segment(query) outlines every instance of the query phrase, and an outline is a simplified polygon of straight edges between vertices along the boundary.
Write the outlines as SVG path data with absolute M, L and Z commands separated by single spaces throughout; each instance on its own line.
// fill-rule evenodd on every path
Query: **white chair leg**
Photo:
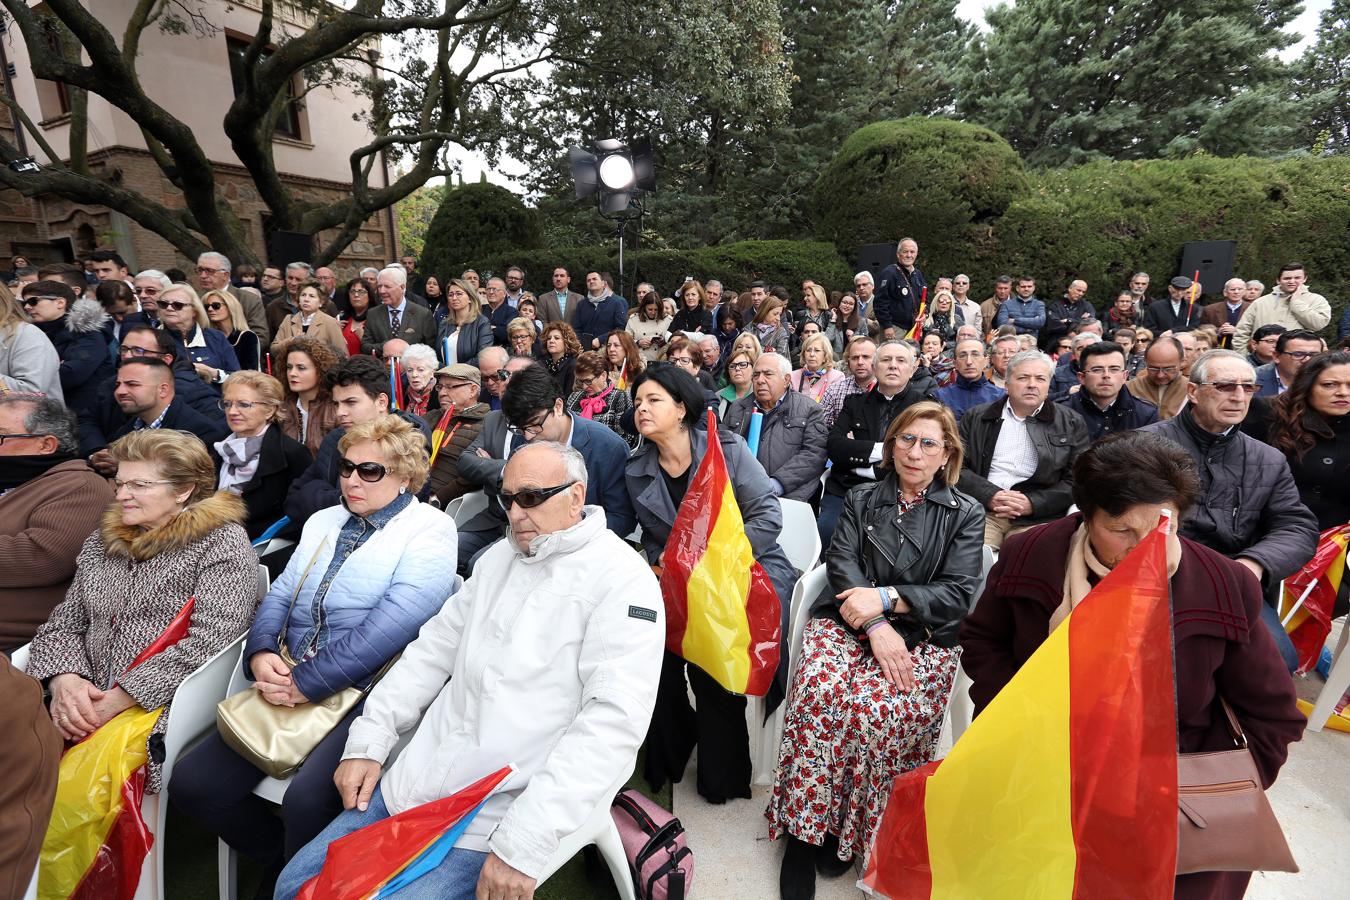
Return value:
M 218 840 L 218 879 L 220 900 L 236 900 L 238 893 L 237 868 L 237 857 L 235 852 L 224 840 Z
M 958 741 L 963 733 L 973 720 L 973 704 L 970 698 L 969 690 L 973 682 L 964 671 L 963 667 L 958 664 L 949 711 L 952 740 L 953 744 Z
M 1341 625 L 1343 626 L 1326 683 L 1319 694 L 1313 710 L 1308 719 L 1308 730 L 1321 731 L 1335 709 L 1336 704 L 1350 687 L 1350 651 L 1347 651 L 1347 644 L 1350 640 L 1350 619 Z
M 617 828 L 611 822 L 610 827 L 602 831 L 596 841 L 597 849 L 607 865 L 613 877 L 621 900 L 637 900 L 625 852 Z

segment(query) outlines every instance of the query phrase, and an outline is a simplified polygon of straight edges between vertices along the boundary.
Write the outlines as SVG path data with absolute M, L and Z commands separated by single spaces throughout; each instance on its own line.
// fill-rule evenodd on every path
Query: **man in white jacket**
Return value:
M 631 772 L 653 710 L 665 638 L 664 609 L 657 581 L 643 559 L 608 529 L 602 508 L 585 504 L 587 468 L 579 452 L 558 443 L 534 442 L 516 452 L 505 467 L 500 497 L 507 509 L 511 539 L 490 546 L 459 593 L 428 623 L 366 700 L 363 715 L 353 723 L 335 779 L 347 810 L 290 861 L 278 882 L 277 898 L 290 898 L 322 867 L 328 844 L 368 824 L 448 795 L 509 763 L 518 771 L 484 806 L 444 862 L 413 885 L 410 896 L 528 900 L 561 839 L 581 826 L 620 776 Z M 415 729 L 411 741 L 383 777 L 380 772 L 402 734 Z

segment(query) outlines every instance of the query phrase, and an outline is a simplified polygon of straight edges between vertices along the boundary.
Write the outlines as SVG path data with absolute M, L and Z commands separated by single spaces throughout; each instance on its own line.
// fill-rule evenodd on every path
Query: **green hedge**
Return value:
M 641 280 L 648 281 L 667 294 L 691 275 L 701 281 L 716 279 L 729 288 L 740 290 L 748 283 L 758 280 L 786 286 L 795 298 L 802 281 L 810 278 L 832 290 L 848 290 L 853 272 L 831 243 L 776 240 L 772 241 L 744 241 L 720 246 L 687 250 L 638 251 L 625 258 L 626 264 L 631 259 Z
M 542 239 L 537 214 L 506 188 L 484 182 L 462 185 L 448 192 L 428 227 L 420 260 L 423 272 L 458 274 L 468 267 L 468 261 L 488 257 L 514 249 L 538 248 Z

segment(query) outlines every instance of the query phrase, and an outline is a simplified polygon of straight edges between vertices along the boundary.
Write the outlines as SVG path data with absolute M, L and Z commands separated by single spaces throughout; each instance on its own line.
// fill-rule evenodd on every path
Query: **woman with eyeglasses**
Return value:
M 164 329 L 175 337 L 182 353 L 191 359 L 199 377 L 218 391 L 229 374 L 241 368 L 231 344 L 222 332 L 211 328 L 205 309 L 195 290 L 189 284 L 175 283 L 161 292 L 157 300 L 158 320 Z
M 462 363 L 473 364 L 481 350 L 493 345 L 492 326 L 487 316 L 483 314 L 478 288 L 463 280 L 449 281 L 444 290 L 448 312 L 438 327 L 437 351 L 443 365 Z
M 338 358 L 326 344 L 307 337 L 298 337 L 286 344 L 277 357 L 281 362 L 284 378 L 284 392 L 281 423 L 285 434 L 304 445 L 311 454 L 316 454 L 325 437 L 336 425 L 336 406 L 331 397 L 331 389 L 327 379 L 328 372 L 338 364 Z
M 258 371 L 261 363 L 260 342 L 258 335 L 250 330 L 243 308 L 237 299 L 225 290 L 211 290 L 202 299 L 211 327 L 223 333 L 234 350 L 242 371 Z
M 340 360 L 349 356 L 349 347 L 340 322 L 322 310 L 326 301 L 326 294 L 319 282 L 311 281 L 302 285 L 298 291 L 297 300 L 298 310 L 293 314 L 286 316 L 279 326 L 272 342 L 270 351 L 274 359 L 278 358 L 283 347 L 294 338 L 303 336 L 326 344 Z
M 540 338 L 542 352 L 538 358 L 543 365 L 558 383 L 563 396 L 569 396 L 573 387 L 575 361 L 582 351 L 580 341 L 571 326 L 564 322 L 555 321 L 545 326 Z
M 244 525 L 250 540 L 256 539 L 270 526 L 284 516 L 283 505 L 291 484 L 302 475 L 312 461 L 312 454 L 304 445 L 285 434 L 278 424 L 282 421 L 283 389 L 274 377 L 248 369 L 234 374 L 223 387 L 221 405 L 231 435 L 214 445 L 220 460 L 218 489 L 241 496 L 248 510 Z
M 706 429 L 706 407 L 703 389 L 689 373 L 669 364 L 654 363 L 635 380 L 632 390 L 636 428 L 645 441 L 628 459 L 625 476 L 641 530 L 644 550 L 651 565 L 660 567 L 677 513 L 712 439 L 720 442 L 730 483 L 756 561 L 768 575 L 780 602 L 784 634 L 796 574 L 778 542 L 783 516 L 768 475 L 739 436 L 721 429 L 711 435 Z M 745 718 L 746 698 L 728 692 L 696 667 L 687 666 L 681 657 L 665 653 L 655 710 L 647 737 L 644 776 L 653 789 L 681 780 L 694 747 L 698 748 L 697 790 L 709 802 L 720 804 L 732 798 L 750 798 L 751 764 Z M 787 657 L 783 651 L 777 678 L 767 698 L 769 713 L 782 701 Z M 690 706 L 687 694 L 692 686 L 696 709 Z
M 47 337 L 59 358 L 59 375 L 61 390 L 66 405 L 82 417 L 92 417 L 101 412 L 98 396 L 100 386 L 112 380 L 114 369 L 103 327 L 109 318 L 97 301 L 77 298 L 75 292 L 62 281 L 42 280 L 23 285 L 23 308 L 34 325 Z
M 367 317 L 376 293 L 374 285 L 369 281 L 360 277 L 350 280 L 345 289 L 346 305 L 349 312 L 343 316 L 343 336 L 350 356 L 359 355 Z
M 727 362 L 725 369 L 727 385 L 716 392 L 716 396 L 719 402 L 718 409 L 719 419 L 725 416 L 731 405 L 750 394 L 753 386 L 752 371 L 758 356 L 752 349 L 747 347 L 733 351 Z
M 788 839 L 779 881 L 782 898 L 813 897 L 816 872 L 838 877 L 870 849 L 895 777 L 933 760 L 960 656 L 956 630 L 972 606 L 982 567 L 984 511 L 980 503 L 956 489 L 964 452 L 954 415 L 942 404 L 926 401 L 909 406 L 888 427 L 882 442 L 881 479 L 850 490 L 825 559 L 830 583 L 819 596 L 806 600 L 812 605 L 789 695 L 775 784 L 766 814 L 771 839 Z
M 428 457 L 423 434 L 398 416 L 385 415 L 347 430 L 338 444 L 338 472 L 342 503 L 309 516 L 293 556 L 259 607 L 244 645 L 244 666 L 264 700 L 277 705 L 298 706 L 321 701 L 349 687 L 366 688 L 445 602 L 453 602 L 461 581 L 444 561 L 457 555 L 454 520 L 415 498 L 427 477 Z M 278 817 L 272 804 L 252 794 L 265 775 L 212 734 L 178 763 L 170 785 L 170 800 L 179 810 L 264 867 L 266 895 L 286 860 L 318 834 L 344 807 L 333 780 L 351 722 L 362 713 L 361 702 L 313 748 L 289 784 Z
M 538 333 L 533 322 L 529 319 L 522 317 L 517 317 L 507 324 L 507 333 L 508 341 L 512 355 L 531 357 L 537 356 L 542 351 L 542 347 L 538 345 Z
M 579 356 L 574 366 L 574 384 L 577 389 L 568 397 L 567 410 L 574 415 L 608 427 L 626 441 L 630 448 L 637 447 L 638 435 L 624 431 L 621 425 L 623 417 L 632 410 L 631 398 L 625 389 L 618 387 L 610 375 L 605 361 L 597 351 L 586 351 Z

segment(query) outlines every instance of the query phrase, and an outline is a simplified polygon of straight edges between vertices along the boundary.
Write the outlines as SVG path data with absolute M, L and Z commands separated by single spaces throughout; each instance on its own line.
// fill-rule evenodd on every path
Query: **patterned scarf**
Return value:
M 243 487 L 251 481 L 257 470 L 260 458 L 261 445 L 266 429 L 261 433 L 253 436 L 243 437 L 232 435 L 214 445 L 222 460 L 218 489 L 229 491 L 235 494 L 241 494 Z

